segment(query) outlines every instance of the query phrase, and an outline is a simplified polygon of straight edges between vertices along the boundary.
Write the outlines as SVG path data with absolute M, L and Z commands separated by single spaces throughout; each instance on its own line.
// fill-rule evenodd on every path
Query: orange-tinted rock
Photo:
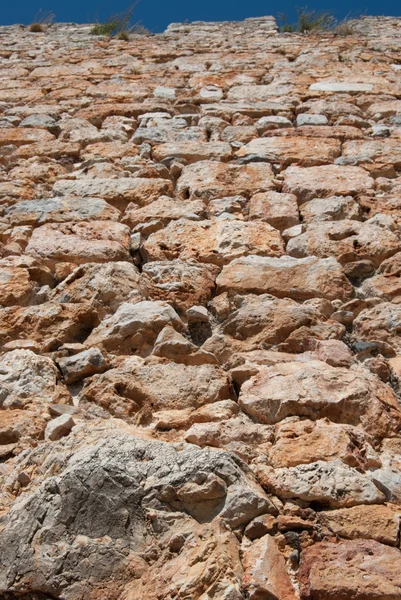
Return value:
M 113 262 L 104 264 L 87 263 L 78 267 L 52 291 L 51 298 L 63 304 L 74 304 L 84 302 L 96 309 L 100 315 L 116 312 L 121 303 L 131 301 L 138 301 L 144 299 L 144 295 L 141 290 L 141 279 L 138 269 L 132 264 L 128 262 Z
M 348 465 L 364 469 L 371 464 L 375 464 L 373 459 L 375 454 L 365 436 L 355 427 L 334 424 L 327 420 L 323 419 L 315 421 L 306 420 L 291 422 L 284 422 L 276 426 L 274 447 L 269 451 L 269 461 L 273 467 L 287 467 L 314 462 L 321 460 L 329 461 L 338 458 Z
M 44 260 L 45 264 L 52 266 L 57 262 L 70 262 L 75 264 L 129 260 L 129 230 L 127 226 L 109 221 L 95 221 L 90 223 L 47 224 L 38 228 L 34 231 L 27 247 L 26 252 L 35 258 Z
M 61 304 L 53 302 L 49 302 L 36 306 L 4 308 L 0 310 L 0 344 L 25 340 L 35 345 L 44 352 L 55 350 L 64 343 L 84 341 L 97 323 L 97 315 L 91 306 L 83 303 L 71 304 Z
M 277 297 L 292 298 L 299 301 L 315 298 L 325 298 L 331 300 L 338 298 L 346 300 L 352 296 L 353 290 L 341 267 L 334 258 L 318 259 L 314 257 L 299 259 L 283 256 L 277 259 L 253 255 L 236 259 L 225 266 L 216 281 L 219 292 L 240 293 L 269 293 Z
M 299 215 L 297 201 L 296 197 L 291 194 L 285 194 L 272 191 L 268 192 L 260 193 L 254 195 L 249 202 L 249 213 L 250 219 L 259 219 L 268 223 L 280 231 L 293 227 L 299 223 Z
M 379 504 L 385 502 L 385 496 L 373 482 L 367 476 L 360 473 L 357 469 L 348 466 L 337 459 L 332 461 L 318 461 L 305 465 L 300 465 L 293 467 L 273 469 L 262 465 L 258 468 L 259 477 L 264 486 L 273 492 L 282 499 L 295 499 L 327 508 L 334 508 L 351 507 L 362 504 Z
M 335 195 L 342 196 L 354 196 L 368 191 L 373 189 L 374 181 L 365 170 L 360 167 L 334 165 L 320 166 L 307 168 L 295 167 L 289 167 L 284 174 L 284 182 L 283 191 L 287 193 L 291 193 L 296 195 L 300 203 L 319 197 L 327 197 Z
M 200 262 L 211 263 L 221 266 L 242 255 L 255 254 L 267 256 L 281 256 L 284 252 L 284 246 L 279 232 L 266 223 L 256 221 L 246 222 L 238 220 L 206 221 L 195 222 L 183 219 L 171 223 L 164 229 L 152 234 L 143 245 L 143 253 L 148 261 L 172 260 L 177 259 L 185 260 L 194 259 Z
M 273 173 L 269 163 L 258 163 L 247 165 L 226 164 L 212 161 L 203 161 L 184 168 L 182 174 L 177 183 L 177 191 L 180 197 L 185 198 L 199 197 L 208 200 L 213 198 L 241 194 L 247 196 L 274 189 Z
M 343 23 L 337 31 L 280 34 L 274 17 L 249 18 L 244 21 L 171 24 L 163 34 L 131 33 L 129 41 L 90 35 L 91 25 L 54 23 L 38 34 L 18 25 L 0 28 L 0 565 L 0 598 L 146 600 L 300 600 L 400 600 L 399 565 L 391 567 L 398 547 L 401 494 L 401 323 L 401 233 L 401 100 L 399 53 L 400 18 L 366 16 Z M 298 568 L 310 551 L 310 571 L 300 577 Z M 368 545 L 346 554 L 359 542 Z
M 41 286 L 47 285 L 52 286 L 54 282 L 50 270 L 34 259 L 30 257 L 11 256 L 0 259 L 0 306 L 7 307 L 17 305 L 23 306 L 27 305 L 34 300 L 36 293 L 40 291 Z
M 152 363 L 146 364 L 140 358 L 133 357 L 121 361 L 120 365 L 102 374 L 86 379 L 81 395 L 85 399 L 95 403 L 104 408 L 112 414 L 123 418 L 133 415 L 141 410 L 150 413 L 161 410 L 174 409 L 196 408 L 222 400 L 231 398 L 232 394 L 228 378 L 222 370 L 213 365 L 188 366 L 155 359 Z
M 361 287 L 361 291 L 365 297 L 376 297 L 399 304 L 401 299 L 401 288 L 399 276 L 388 276 L 380 274 L 369 278 L 364 281 Z
M 344 220 L 333 223 L 329 222 L 312 223 L 307 226 L 305 232 L 293 238 L 288 242 L 287 251 L 289 255 L 299 258 L 313 255 L 322 257 L 334 256 L 343 265 L 349 262 L 369 259 L 377 268 L 381 262 L 399 251 L 401 246 L 397 235 L 389 230 L 370 223 L 361 223 L 350 220 Z
M 78 158 L 80 154 L 80 145 L 76 143 L 66 142 L 56 139 L 49 141 L 38 141 L 33 143 L 20 146 L 14 151 L 14 157 L 22 159 L 27 159 L 38 156 L 47 157 L 58 159 L 64 158 Z
M 272 131 L 268 131 L 263 134 L 266 136 L 293 137 L 310 138 L 312 142 L 317 138 L 321 138 L 325 139 L 332 138 L 341 141 L 359 139 L 363 137 L 363 134 L 353 123 L 349 125 L 336 125 L 335 127 L 323 125 L 305 125 L 292 129 L 288 128 Z
M 361 506 L 324 512 L 319 513 L 319 522 L 333 534 L 348 539 L 356 539 L 360 538 L 369 539 L 373 539 L 379 542 L 393 546 L 398 546 L 398 535 L 400 516 L 395 509 L 390 506 L 385 506 L 361 505 Z
M 43 439 L 44 431 L 46 424 L 45 420 L 28 411 L 15 409 L 17 410 L 5 410 L 0 412 L 0 446 L 22 442 L 27 438 L 27 441 L 32 440 L 38 440 Z
M 215 409 L 216 403 L 211 406 L 211 412 L 214 417 L 206 419 L 204 415 L 200 415 L 199 409 L 195 415 L 193 412 L 187 422 L 191 425 L 185 434 L 185 441 L 204 447 L 211 447 L 226 448 L 238 455 L 245 461 L 248 462 L 258 454 L 265 455 L 267 445 L 272 441 L 274 433 L 272 427 L 255 423 L 243 414 L 232 414 L 229 419 L 217 419 L 218 413 Z
M 397 432 L 401 426 L 401 412 L 392 389 L 373 376 L 362 369 L 350 369 L 336 368 L 319 361 L 310 361 L 304 364 L 298 362 L 284 363 L 263 370 L 242 385 L 239 400 L 241 408 L 252 417 L 263 423 L 276 423 L 290 416 L 308 417 L 314 419 L 325 417 L 336 423 L 345 423 L 357 426 L 361 424 L 372 437 L 385 437 L 388 431 Z
M 54 140 L 54 136 L 50 133 L 42 129 L 18 128 L 16 129 L 0 129 L 0 146 L 10 145 L 14 145 L 18 146 L 27 144 L 47 142 L 48 141 Z
M 284 341 L 294 332 L 319 320 L 319 315 L 317 311 L 306 305 L 299 305 L 297 302 L 285 299 L 278 299 L 265 294 L 258 296 L 250 294 L 246 296 L 237 298 L 235 304 L 231 306 L 230 315 L 222 322 L 222 331 L 231 341 L 233 347 L 239 351 L 247 351 L 259 348 L 267 348 Z
M 388 302 L 382 302 L 376 306 L 362 310 L 353 322 L 353 333 L 354 339 L 361 343 L 362 347 L 364 342 L 372 343 L 374 349 L 375 343 L 383 343 L 388 344 L 397 354 L 401 349 L 401 338 L 399 334 L 399 330 L 401 321 L 401 306 Z
M 42 224 L 52 222 L 71 222 L 95 220 L 109 220 L 118 221 L 120 216 L 120 212 L 101 199 L 92 199 L 88 198 L 82 199 L 76 198 L 54 198 L 34 201 L 19 202 L 10 207 L 6 211 L 6 215 L 10 223 L 14 225 Z
M 393 116 L 401 112 L 401 102 L 398 100 L 380 100 L 378 101 L 373 101 L 367 109 L 366 113 L 368 117 L 374 117 L 380 119 Z
M 240 157 L 244 157 L 255 154 L 264 158 L 269 162 L 275 163 L 279 163 L 285 167 L 293 163 L 306 167 L 311 167 L 328 163 L 332 163 L 340 154 L 340 149 L 341 145 L 339 141 L 327 138 L 325 140 L 317 138 L 310 139 L 299 137 L 268 137 L 253 140 L 241 148 L 236 154 Z
M 215 288 L 215 279 L 218 273 L 218 268 L 213 265 L 205 265 L 192 260 L 184 262 L 178 259 L 176 260 L 149 262 L 143 265 L 143 272 L 142 283 L 144 291 L 148 296 L 154 300 L 163 300 L 171 302 L 173 306 L 180 310 L 187 309 L 194 305 L 204 304 L 210 299 Z
M 401 554 L 399 550 L 372 540 L 354 540 L 337 543 L 319 543 L 303 551 L 300 572 L 301 594 L 302 600 L 326 600 L 328 595 L 334 600 L 347 600 L 351 598 L 358 600 L 392 600 L 398 597 L 401 584 L 400 574 Z
M 343 341 L 332 339 L 320 341 L 316 344 L 315 352 L 318 359 L 334 367 L 349 367 L 354 363 L 354 358 L 348 346 Z
M 281 600 L 295 600 L 296 594 L 291 582 L 285 566 L 285 561 L 273 537 L 268 534 L 250 544 L 244 544 L 243 553 L 244 576 L 242 581 L 244 590 L 245 589 L 250 600 L 257 600 L 264 597 L 278 598 Z
M 55 195 L 60 196 L 93 197 L 100 197 L 118 208 L 120 207 L 125 209 L 130 202 L 137 203 L 140 207 L 148 204 L 162 195 L 172 195 L 172 185 L 170 180 L 163 179 L 130 178 L 128 177 L 116 179 L 105 179 L 99 178 L 88 180 L 86 179 L 73 181 L 65 180 L 59 180 L 55 185 L 53 189 Z
M 194 163 L 198 161 L 213 160 L 227 162 L 231 156 L 231 148 L 229 144 L 220 142 L 185 141 L 184 141 L 182 142 L 160 144 L 153 149 L 152 155 L 155 161 L 160 162 L 171 157 L 184 159 L 189 163 Z
M 182 218 L 196 221 L 201 220 L 205 212 L 205 205 L 201 200 L 187 201 L 183 201 L 178 203 L 173 199 L 162 195 L 159 199 L 144 207 L 138 208 L 136 205 L 130 204 L 124 214 L 123 222 L 127 224 L 134 229 L 142 232 L 147 235 L 164 227 L 172 220 L 177 220 Z

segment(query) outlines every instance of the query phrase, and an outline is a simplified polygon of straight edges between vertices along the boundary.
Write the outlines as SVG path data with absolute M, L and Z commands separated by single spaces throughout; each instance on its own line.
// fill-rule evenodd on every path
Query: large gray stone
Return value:
M 254 481 L 246 466 L 238 459 L 225 452 L 200 449 L 192 445 L 163 443 L 132 436 L 118 429 L 102 427 L 95 436 L 87 429 L 41 447 L 28 459 L 28 464 L 46 461 L 40 485 L 28 491 L 13 507 L 3 521 L 0 536 L 0 594 L 15 593 L 50 595 L 68 600 L 104 598 L 119 599 L 125 585 L 130 584 L 132 597 L 155 598 L 146 587 L 161 569 L 164 585 L 175 585 L 178 592 L 186 592 L 226 581 L 224 571 L 240 569 L 234 558 L 237 545 L 235 537 L 218 524 L 223 520 L 228 528 L 244 524 L 266 510 L 270 503 L 263 491 Z M 196 564 L 208 569 L 210 558 L 227 564 L 225 568 L 211 570 L 207 583 L 196 577 L 176 579 L 178 569 L 189 572 L 195 549 Z M 174 552 L 170 555 L 167 548 L 186 546 L 176 565 Z M 58 474 L 51 477 L 51 463 L 58 463 Z M 148 551 L 153 557 L 151 574 Z

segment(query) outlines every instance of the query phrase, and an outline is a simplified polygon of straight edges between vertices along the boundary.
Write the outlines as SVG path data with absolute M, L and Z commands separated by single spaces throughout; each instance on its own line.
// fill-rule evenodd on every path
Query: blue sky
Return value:
M 303 6 L 307 5 L 309 9 L 332 10 L 339 19 L 351 13 L 358 14 L 401 16 L 401 3 L 393 0 L 357 0 L 351 4 L 345 0 L 317 0 L 306 2 L 293 2 L 286 0 L 271 2 L 264 0 L 248 0 L 241 2 L 230 0 L 141 0 L 135 10 L 135 19 L 140 21 L 153 32 L 162 32 L 169 23 L 174 22 L 201 20 L 240 20 L 244 18 L 265 15 L 276 15 L 279 11 L 288 13 L 291 21 L 295 18 L 295 6 Z M 125 10 L 130 4 L 130 0 L 20 0 L 13 2 L 2 0 L 0 11 L 0 24 L 31 23 L 39 9 L 51 10 L 55 13 L 57 21 L 92 22 L 97 14 L 99 20 L 105 20 L 111 14 Z

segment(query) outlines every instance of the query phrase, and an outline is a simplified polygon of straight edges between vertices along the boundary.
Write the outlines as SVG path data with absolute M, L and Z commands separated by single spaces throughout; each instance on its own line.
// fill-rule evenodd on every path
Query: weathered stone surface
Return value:
M 336 368 L 320 361 L 310 361 L 304 364 L 296 362 L 278 364 L 262 371 L 243 384 L 239 398 L 240 405 L 245 412 L 262 423 L 276 423 L 289 416 L 297 415 L 314 419 L 325 417 L 336 423 L 361 424 L 373 437 L 386 437 L 386 431 L 397 431 L 401 425 L 401 413 L 395 396 L 390 388 L 364 370 L 359 368 L 349 369 Z
M 324 600 L 329 592 L 333 600 L 345 600 L 351 597 L 357 600 L 390 600 L 399 596 L 401 555 L 398 549 L 389 547 L 372 540 L 353 540 L 339 543 L 320 543 L 313 546 L 303 552 L 300 572 L 301 596 L 302 600 Z
M 307 125 L 291 129 L 281 129 L 277 131 L 269 131 L 264 134 L 264 136 L 291 137 L 310 138 L 311 143 L 316 138 L 320 139 L 325 138 L 333 138 L 341 141 L 349 139 L 361 139 L 363 134 L 360 128 L 360 122 L 358 119 L 356 124 L 352 117 L 351 120 L 346 119 L 344 124 L 340 123 L 334 127 L 330 126 L 320 125 L 316 126 L 312 125 Z M 340 157 L 335 162 L 335 164 L 343 164 L 344 160 L 346 164 L 353 164 L 353 160 L 349 161 Z M 363 121 L 365 127 L 368 125 Z
M 305 305 L 300 305 L 294 301 L 278 299 L 265 294 L 259 296 L 249 295 L 239 298 L 231 309 L 231 314 L 222 324 L 222 333 L 240 342 L 239 346 L 245 346 L 249 350 L 254 349 L 263 343 L 264 347 L 282 342 L 294 331 L 303 326 L 309 325 L 319 318 L 314 309 Z
M 391 276 L 379 274 L 365 280 L 361 286 L 361 294 L 367 298 L 376 297 L 399 304 L 401 292 L 400 285 L 400 280 L 399 276 Z
M 213 265 L 206 265 L 198 263 L 194 260 L 184 261 L 177 259 L 175 260 L 149 262 L 143 265 L 143 274 L 142 283 L 147 294 L 154 300 L 164 300 L 170 302 L 178 310 L 186 309 L 195 304 L 204 304 L 210 299 L 215 288 L 215 279 L 218 273 L 218 268 Z
M 179 258 L 183 260 L 194 259 L 200 262 L 222 265 L 242 255 L 257 254 L 271 256 L 281 256 L 284 252 L 284 248 L 280 233 L 268 224 L 258 221 L 222 220 L 194 222 L 182 219 L 171 223 L 164 229 L 151 235 L 143 246 L 143 253 L 147 261 L 173 260 Z
M 151 350 L 158 334 L 166 325 L 170 324 L 178 330 L 183 330 L 184 326 L 176 312 L 168 303 L 161 301 L 142 301 L 135 304 L 126 302 L 121 304 L 117 310 L 112 316 L 104 318 L 100 324 L 94 329 L 85 342 L 85 346 L 99 346 L 107 351 L 111 351 L 117 354 L 137 354 L 146 356 Z
M 26 117 L 19 123 L 19 127 L 28 128 L 26 127 L 46 129 L 52 133 L 56 134 L 59 132 L 56 119 L 48 115 L 39 113 L 40 114 L 32 114 Z
M 398 546 L 398 536 L 400 516 L 395 510 L 388 506 L 374 506 L 363 505 L 346 509 L 341 509 L 324 512 L 319 513 L 319 521 L 323 526 L 328 528 L 334 535 L 349 539 L 356 539 L 360 538 L 369 539 L 373 539 L 379 542 L 393 546 Z
M 74 304 L 84 302 L 94 307 L 100 315 L 115 312 L 122 302 L 135 302 L 144 298 L 141 292 L 140 275 L 138 269 L 131 263 L 118 261 L 113 263 L 97 264 L 89 263 L 76 267 L 69 276 L 55 288 L 52 295 L 54 299 L 63 304 Z
M 11 225 L 40 225 L 45 223 L 68 222 L 74 222 L 94 220 L 113 220 L 118 221 L 120 216 L 119 211 L 100 198 L 51 198 L 41 200 L 20 202 L 6 209 L 5 213 Z
M 328 222 L 310 223 L 304 232 L 289 241 L 287 247 L 288 255 L 300 258 L 313 255 L 321 257 L 335 256 L 340 264 L 362 260 L 370 259 L 376 268 L 381 262 L 400 250 L 400 240 L 395 233 L 377 225 L 349 220 L 343 220 L 334 223 Z
M 69 357 L 59 359 L 57 363 L 62 372 L 64 379 L 67 384 L 72 383 L 84 377 L 92 375 L 96 373 L 101 373 L 108 368 L 108 361 L 97 348 L 90 348 L 90 349 Z
M 192 306 L 186 311 L 186 315 L 189 323 L 209 323 L 209 314 L 206 308 L 202 306 Z
M 200 220 L 205 213 L 205 205 L 201 200 L 187 201 L 181 201 L 178 203 L 173 199 L 162 195 L 159 199 L 144 207 L 138 208 L 135 204 L 130 204 L 125 212 L 123 221 L 131 227 L 148 234 L 165 226 L 171 221 L 181 219 Z
M 264 477 L 264 485 L 271 487 L 280 498 L 297 498 L 309 502 L 314 502 L 331 508 L 350 507 L 361 504 L 378 504 L 385 501 L 385 496 L 368 477 L 361 474 L 354 468 L 344 465 L 339 459 L 332 461 L 318 461 L 307 465 L 285 468 L 278 468 L 270 471 L 264 470 L 262 477 Z
M 13 145 L 17 146 L 39 142 L 46 142 L 54 139 L 54 136 L 50 133 L 42 129 L 36 130 L 38 129 L 33 130 L 29 128 L 13 128 L 11 129 L 0 129 L 0 146 Z
M 112 415 L 123 416 L 131 416 L 142 409 L 150 414 L 155 410 L 196 408 L 230 398 L 233 394 L 226 374 L 216 366 L 212 365 L 189 366 L 155 359 L 149 365 L 135 356 L 124 360 L 117 367 L 109 370 L 103 374 L 94 376 L 86 380 L 82 392 L 82 397 L 96 403 L 109 411 Z
M 252 126 L 226 126 L 221 135 L 221 139 L 226 142 L 243 143 L 245 144 L 257 136 L 257 131 L 256 127 Z
M 214 197 L 231 196 L 237 194 L 248 196 L 256 193 L 274 189 L 273 174 L 270 164 L 264 163 L 258 163 L 246 165 L 226 164 L 213 161 L 203 161 L 184 168 L 182 174 L 177 183 L 177 192 L 181 198 L 192 198 L 199 197 L 207 200 Z
M 240 157 L 245 157 L 251 155 L 256 155 L 266 159 L 267 162 L 279 163 L 284 166 L 296 163 L 302 166 L 309 167 L 331 163 L 340 155 L 340 141 L 328 138 L 324 140 L 316 138 L 312 140 L 300 137 L 267 137 L 269 138 L 254 139 L 240 149 L 236 154 Z
M 154 145 L 158 145 L 166 143 L 175 143 L 192 141 L 201 142 L 206 141 L 206 136 L 205 131 L 198 127 L 190 127 L 184 128 L 182 123 L 178 123 L 178 126 L 174 126 L 174 122 L 171 126 L 155 126 L 139 127 L 131 140 L 138 144 L 147 143 Z M 161 119 L 167 124 L 169 122 L 165 119 Z
M 29 350 L 13 350 L 3 355 L 0 360 L 0 392 L 2 408 L 22 408 L 28 405 L 35 405 L 41 403 L 56 403 L 68 398 L 68 394 L 59 383 L 57 367 L 50 358 L 39 356 Z
M 323 125 L 328 125 L 328 120 L 326 116 L 317 114 L 302 113 L 297 115 L 296 123 L 297 127 L 308 125 L 318 126 Z
M 354 358 L 348 346 L 342 341 L 334 339 L 329 339 L 327 340 L 319 341 L 316 345 L 315 349 L 316 357 L 320 360 L 334 367 L 350 367 L 354 362 Z
M 278 424 L 275 429 L 275 442 L 269 453 L 269 461 L 273 467 L 292 467 L 301 464 L 306 464 L 322 460 L 330 461 L 338 458 L 350 466 L 363 469 L 374 463 L 375 453 L 362 432 L 355 427 L 333 424 L 327 419 L 320 419 L 315 422 L 308 420 L 283 422 Z
M 46 424 L 45 420 L 33 412 L 26 410 L 15 409 L 13 410 L 2 410 L 0 414 L 1 415 L 0 426 L 0 451 L 2 446 L 7 446 L 11 444 L 15 444 L 19 446 L 32 442 L 34 440 L 39 440 L 43 439 L 44 431 Z M 4 407 L 6 403 L 3 402 L 2 406 Z
M 245 415 L 241 414 L 227 420 L 223 420 L 216 422 L 204 422 L 200 419 L 193 419 L 195 422 L 188 430 L 185 435 L 186 441 L 202 447 L 208 446 L 212 447 L 225 448 L 239 455 L 244 460 L 248 462 L 260 450 L 261 454 L 265 452 L 266 444 L 272 440 L 273 434 L 273 429 L 268 426 L 255 423 Z
M 399 521 L 401 502 L 401 345 L 400 341 L 401 271 L 401 94 L 399 48 L 400 17 L 365 17 L 349 20 L 335 30 L 281 33 L 273 16 L 232 22 L 171 24 L 163 34 L 131 33 L 129 41 L 90 35 L 92 25 L 54 23 L 38 34 L 21 25 L 0 26 L 0 596 L 2 600 L 240 600 L 400 600 L 399 563 Z
M 383 492 L 387 500 L 399 504 L 401 500 L 401 471 L 397 468 L 390 466 L 385 466 L 370 472 L 369 475 L 372 480 Z
M 101 197 L 112 205 L 118 207 L 125 207 L 131 202 L 135 203 L 141 206 L 148 204 L 162 195 L 171 195 L 172 191 L 172 185 L 170 181 L 165 179 L 148 179 L 137 177 L 127 177 L 116 179 L 104 179 L 100 178 L 71 181 L 65 181 L 61 180 L 56 183 L 53 189 L 56 196 L 73 196 L 85 198 Z
M 9 307 L 14 305 L 27 306 L 32 302 L 42 286 L 46 285 L 50 286 L 54 284 L 54 280 L 50 270 L 41 263 L 28 256 L 9 256 L 0 260 L 0 305 L 4 307 Z
M 243 549 L 243 563 L 244 567 L 243 586 L 250 600 L 257 600 L 261 598 L 270 596 L 274 598 L 279 598 L 283 600 L 295 600 L 296 595 L 286 570 L 284 557 L 281 554 L 273 537 L 266 535 L 250 544 L 247 544 Z
M 300 213 L 304 222 L 308 223 L 318 221 L 336 221 L 345 219 L 354 220 L 361 220 L 361 210 L 357 202 L 350 196 L 334 196 L 334 197 L 311 200 L 301 205 Z
M 83 594 L 93 599 L 107 587 L 112 597 L 116 598 L 129 588 L 131 596 L 156 598 L 151 587 L 151 575 L 145 551 L 149 545 L 148 535 L 157 537 L 165 551 L 156 560 L 151 573 L 162 568 L 165 584 L 174 593 L 191 590 L 198 595 L 206 591 L 211 582 L 223 587 L 242 575 L 234 536 L 219 526 L 221 519 L 234 526 L 245 523 L 264 510 L 267 500 L 263 492 L 245 473 L 242 465 L 227 453 L 200 450 L 186 445 L 180 450 L 172 445 L 138 438 L 118 430 L 104 430 L 105 439 L 95 438 L 91 446 L 71 435 L 46 453 L 51 457 L 63 448 L 78 443 L 74 457 L 64 452 L 57 477 L 42 477 L 42 484 L 31 491 L 26 502 L 16 503 L 3 526 L 1 547 L 8 550 L 2 554 L 1 592 L 32 589 L 38 592 L 64 595 L 68 600 Z M 209 550 L 201 560 L 201 566 L 209 572 L 214 561 L 226 566 L 206 581 L 191 563 L 191 552 L 177 562 L 176 553 L 164 556 L 169 547 L 174 549 L 172 535 L 180 537 L 178 548 L 188 545 L 197 548 L 198 562 L 205 549 L 203 538 L 213 545 L 214 551 Z M 65 547 L 58 557 L 49 563 L 47 555 L 50 538 L 55 547 Z M 48 506 L 48 511 L 41 522 L 33 516 Z M 174 506 L 175 516 L 173 524 L 168 518 L 170 502 Z M 60 574 L 70 562 L 68 580 Z M 153 523 L 151 532 L 147 533 L 148 518 Z M 119 577 L 114 584 L 110 580 L 117 572 Z M 35 536 L 29 535 L 35 522 Z M 79 516 L 71 521 L 67 515 Z
M 70 415 L 66 414 L 58 417 L 52 420 L 47 424 L 45 432 L 45 439 L 53 441 L 58 440 L 64 436 L 69 434 L 75 423 L 73 419 Z
M 26 249 L 27 253 L 35 258 L 44 260 L 46 264 L 53 265 L 57 262 L 70 262 L 75 264 L 129 260 L 129 230 L 127 226 L 109 221 L 94 222 L 88 223 L 48 224 L 40 227 L 35 230 Z
M 400 325 L 401 321 L 401 306 L 387 302 L 383 302 L 375 306 L 362 310 L 353 322 L 353 334 L 355 338 L 363 344 L 365 342 L 374 344 L 375 342 L 379 343 L 383 342 L 391 347 L 398 353 L 401 349 Z
M 369 83 L 346 82 L 331 82 L 321 81 L 323 82 L 318 82 L 311 85 L 309 89 L 313 90 L 327 92 L 342 92 L 351 93 L 368 92 L 373 90 L 373 85 Z
M 281 298 L 292 298 L 299 301 L 315 298 L 324 298 L 331 300 L 338 298 L 344 300 L 352 296 L 353 290 L 340 265 L 334 258 L 320 259 L 313 257 L 301 259 L 295 259 L 285 256 L 278 258 L 270 258 L 259 256 L 249 256 L 236 259 L 224 266 L 216 281 L 219 293 L 225 291 L 242 294 L 249 293 L 268 293 Z
M 295 167 L 289 167 L 284 174 L 284 180 L 283 191 L 287 193 L 291 193 L 296 195 L 300 203 L 317 198 L 322 198 L 335 195 L 342 196 L 353 196 L 370 191 L 373 187 L 374 181 L 365 170 L 360 167 L 333 165 L 326 165 L 307 168 Z
M 184 159 L 189 163 L 193 163 L 199 161 L 209 160 L 226 161 L 230 159 L 232 151 L 231 147 L 228 143 L 218 142 L 184 141 L 185 142 L 170 143 L 158 145 L 153 150 L 152 155 L 155 161 L 160 162 L 171 157 Z
M 37 306 L 4 308 L 0 310 L 0 341 L 2 345 L 10 343 L 25 342 L 42 351 L 46 352 L 58 349 L 63 343 L 78 342 L 84 341 L 98 321 L 97 313 L 94 309 L 85 303 L 67 304 L 61 304 L 54 302 L 47 302 Z
M 178 363 L 182 363 L 188 365 L 213 364 L 220 364 L 215 355 L 200 348 L 186 338 L 169 325 L 166 325 L 157 338 L 152 353 L 155 356 L 168 359 Z
M 344 145 L 342 155 L 346 157 L 351 156 L 357 159 L 359 164 L 368 163 L 383 163 L 389 165 L 398 170 L 401 165 L 401 153 L 400 153 L 398 140 L 394 139 L 387 139 L 385 140 L 371 140 L 367 141 L 363 140 L 357 140 L 346 142 Z
M 273 96 L 288 93 L 292 90 L 292 85 L 275 86 L 271 85 L 241 85 L 239 86 L 233 86 L 230 90 L 228 96 L 229 100 L 268 100 Z
M 271 191 L 262 193 L 256 194 L 249 200 L 249 213 L 250 219 L 259 219 L 267 222 L 274 227 L 281 231 L 299 224 L 299 215 L 297 201 L 296 197 L 291 194 L 285 194 Z

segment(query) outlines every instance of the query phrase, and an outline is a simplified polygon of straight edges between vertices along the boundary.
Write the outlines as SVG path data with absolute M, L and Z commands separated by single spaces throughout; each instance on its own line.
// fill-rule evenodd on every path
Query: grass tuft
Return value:
M 338 36 L 348 36 L 353 35 L 355 34 L 355 30 L 354 26 L 352 22 L 349 18 L 345 18 L 345 19 L 337 23 L 333 30 L 333 33 Z
M 119 31 L 116 37 L 119 40 L 123 41 L 127 41 L 127 43 L 130 39 L 129 34 L 127 31 Z
M 31 32 L 38 33 L 42 33 L 46 30 L 45 29 L 42 24 L 41 24 L 37 22 L 33 22 L 29 27 L 29 31 Z
M 114 18 L 110 18 L 109 20 L 103 23 L 96 23 L 92 29 L 90 33 L 93 35 L 109 36 L 110 37 L 115 33 L 118 27 L 118 21 Z
M 47 28 L 51 26 L 55 19 L 55 14 L 50 11 L 43 11 L 41 8 L 37 14 L 36 14 L 33 22 L 28 28 L 30 32 L 41 33 L 46 32 Z
M 353 25 L 349 17 L 346 18 L 339 22 L 330 11 L 322 11 L 310 10 L 306 7 L 297 7 L 297 21 L 294 23 L 290 23 L 285 13 L 278 13 L 278 20 L 280 24 L 279 28 L 281 32 L 296 32 L 305 34 L 311 32 L 331 32 L 339 36 L 353 35 L 354 31 Z
M 113 15 L 106 21 L 102 23 L 96 22 L 96 23 L 91 30 L 91 35 L 101 35 L 109 37 L 115 37 L 120 40 L 129 41 L 130 34 L 146 34 L 150 32 L 139 23 L 130 26 L 133 11 L 137 3 L 136 1 L 124 12 Z

